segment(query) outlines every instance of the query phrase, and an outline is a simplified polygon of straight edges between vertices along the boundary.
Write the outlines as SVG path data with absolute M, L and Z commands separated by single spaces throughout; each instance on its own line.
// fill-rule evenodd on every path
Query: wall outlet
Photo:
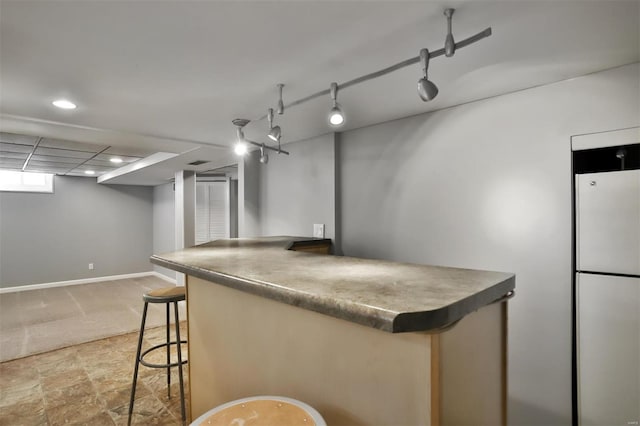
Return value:
M 89 263 L 88 265 L 88 269 L 90 270 L 94 270 L 94 263 Z
M 323 224 L 314 224 L 313 237 L 316 238 L 324 238 L 325 236 L 324 231 L 325 233 L 325 225 Z

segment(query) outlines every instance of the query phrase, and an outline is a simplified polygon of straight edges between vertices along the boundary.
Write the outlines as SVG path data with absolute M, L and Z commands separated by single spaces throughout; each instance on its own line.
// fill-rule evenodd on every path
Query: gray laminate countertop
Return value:
M 253 294 L 389 332 L 429 331 L 443 327 L 488 304 L 501 298 L 515 288 L 515 275 L 507 273 L 422 265 L 342 256 L 324 255 L 287 250 L 292 241 L 313 240 L 302 237 L 265 237 L 261 238 L 219 240 L 171 253 L 151 256 L 151 262 L 167 268 Z

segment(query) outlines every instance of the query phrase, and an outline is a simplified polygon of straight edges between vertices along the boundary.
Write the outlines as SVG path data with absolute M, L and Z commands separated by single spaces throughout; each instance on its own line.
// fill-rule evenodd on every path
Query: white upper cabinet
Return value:
M 614 273 L 636 275 L 640 274 L 640 169 L 613 172 L 582 174 L 576 176 L 577 266 L 578 271 Z

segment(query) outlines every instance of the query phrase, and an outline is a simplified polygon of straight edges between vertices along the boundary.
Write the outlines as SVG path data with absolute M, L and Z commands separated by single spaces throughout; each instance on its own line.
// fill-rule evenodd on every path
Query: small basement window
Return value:
M 12 171 L 8 170 L 0 170 L 0 191 L 21 192 L 53 193 L 53 174 Z

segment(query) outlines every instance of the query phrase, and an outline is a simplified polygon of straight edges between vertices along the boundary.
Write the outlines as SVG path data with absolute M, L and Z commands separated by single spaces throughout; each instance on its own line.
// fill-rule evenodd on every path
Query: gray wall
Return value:
M 261 235 L 260 222 L 260 187 L 259 178 L 260 174 L 259 151 L 254 151 L 243 158 L 238 164 L 238 237 L 253 237 Z
M 516 296 L 509 306 L 509 424 L 554 425 L 571 423 L 571 135 L 637 126 L 640 120 L 640 67 L 635 64 L 595 74 L 474 103 L 343 133 L 338 154 L 340 158 L 342 249 L 348 255 L 474 268 L 516 272 Z M 442 87 L 440 96 L 447 96 Z
M 148 259 L 152 251 L 152 188 L 128 186 L 109 186 L 97 184 L 94 178 L 56 176 L 54 181 L 55 189 L 53 194 L 14 193 L 0 192 L 0 287 L 8 287 L 150 271 L 152 267 Z M 91 261 L 96 268 L 92 271 L 87 268 Z
M 230 230 L 230 238 L 238 238 L 238 182 L 237 177 L 229 179 L 230 206 L 229 204 Z
M 160 254 L 175 251 L 175 195 L 172 182 L 164 185 L 159 185 L 153 188 L 153 254 Z M 172 279 L 176 279 L 176 272 L 153 264 L 154 271 L 161 273 Z
M 509 424 L 564 425 L 571 423 L 571 135 L 637 126 L 640 120 L 640 65 L 634 64 L 579 78 L 339 134 L 335 148 L 335 173 L 330 171 L 328 156 L 311 157 L 326 148 L 324 142 L 315 144 L 305 141 L 286 145 L 296 155 L 281 159 L 274 157 L 260 173 L 260 221 L 265 233 L 289 234 L 303 232 L 316 219 L 304 203 L 320 203 L 311 192 L 327 187 L 332 175 L 335 180 L 335 234 L 345 255 L 513 272 L 517 274 L 516 295 L 509 307 Z M 316 167 L 326 169 L 325 177 L 304 170 Z M 300 216 L 290 215 L 288 209 L 295 209 Z M 322 197 L 330 204 L 331 193 Z M 442 87 L 440 96 L 447 96 Z
M 284 149 L 290 152 L 289 156 L 271 153 L 268 165 L 258 165 L 260 176 L 260 226 L 263 235 L 280 235 L 313 236 L 313 223 L 325 223 L 325 234 L 327 238 L 335 239 L 335 150 L 334 133 L 315 138 L 286 145 Z

